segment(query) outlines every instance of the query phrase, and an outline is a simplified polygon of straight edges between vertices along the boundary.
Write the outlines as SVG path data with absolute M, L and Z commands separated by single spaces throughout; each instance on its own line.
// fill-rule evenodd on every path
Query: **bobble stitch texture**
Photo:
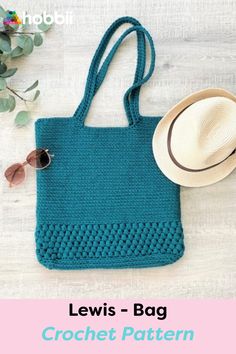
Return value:
M 184 252 L 182 228 L 180 222 L 164 222 L 159 223 L 147 223 L 111 224 L 107 225 L 91 224 L 74 225 L 58 224 L 43 224 L 38 227 L 36 231 L 36 236 L 37 254 L 42 263 L 50 265 L 54 262 L 60 262 L 65 259 L 65 264 L 62 263 L 61 268 L 71 267 L 79 261 L 106 259 L 111 266 L 117 257 L 122 263 L 122 258 L 127 261 L 127 257 L 145 257 L 155 255 L 158 259 L 158 255 L 164 255 L 178 259 Z M 116 232 L 113 237 L 111 231 Z M 145 258 L 145 262 L 148 262 L 148 258 Z M 67 264 L 69 258 L 69 267 Z

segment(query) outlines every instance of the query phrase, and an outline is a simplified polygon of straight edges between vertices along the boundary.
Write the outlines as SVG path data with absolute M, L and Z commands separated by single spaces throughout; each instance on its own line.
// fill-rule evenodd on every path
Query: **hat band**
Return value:
M 221 161 L 213 165 L 209 166 L 205 168 L 197 169 L 192 169 L 184 166 L 177 161 L 173 154 L 171 147 L 171 141 L 173 129 L 174 125 L 176 121 L 180 115 L 182 113 L 189 107 L 192 105 L 189 105 L 182 110 L 171 123 L 171 124 L 168 131 L 167 142 L 168 152 L 171 159 L 174 164 L 181 169 L 186 171 L 189 172 L 200 172 L 208 170 L 215 167 L 219 165 L 225 161 L 236 152 L 236 149 L 233 150 L 231 154 Z

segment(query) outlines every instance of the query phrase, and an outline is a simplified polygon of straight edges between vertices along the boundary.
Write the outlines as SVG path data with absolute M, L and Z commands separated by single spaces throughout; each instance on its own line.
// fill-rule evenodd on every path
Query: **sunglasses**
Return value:
M 25 166 L 28 164 L 36 169 L 42 170 L 43 169 L 49 166 L 51 162 L 51 157 L 54 155 L 50 155 L 48 149 L 38 148 L 30 153 L 26 158 L 26 161 L 22 163 L 16 163 L 10 166 L 4 173 L 5 177 L 9 183 L 9 186 L 12 187 L 13 185 L 17 185 L 23 182 L 25 178 Z

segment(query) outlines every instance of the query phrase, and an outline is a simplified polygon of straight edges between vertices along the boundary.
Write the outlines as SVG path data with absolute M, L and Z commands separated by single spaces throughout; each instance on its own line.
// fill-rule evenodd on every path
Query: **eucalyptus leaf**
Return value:
M 4 10 L 2 6 L 0 6 L 0 17 L 1 17 L 5 18 L 7 14 L 5 10 Z
M 47 24 L 44 22 L 43 21 L 43 16 L 42 18 L 42 23 L 38 25 L 38 29 L 43 32 L 47 32 L 52 26 L 52 24 Z
M 38 80 L 36 81 L 29 87 L 24 91 L 25 93 L 32 90 L 38 86 L 39 81 Z
M 33 100 L 34 101 L 38 98 L 40 94 L 40 90 L 37 90 L 35 93 Z
M 5 28 L 3 21 L 4 21 L 4 17 L 3 19 L 0 15 L 0 31 L 3 31 Z
M 16 105 L 16 101 L 14 96 L 10 95 L 8 99 L 9 103 L 9 112 L 11 112 L 15 109 Z
M 6 82 L 6 80 L 4 78 L 0 77 L 0 91 L 5 90 L 7 85 Z
M 12 50 L 11 53 L 11 58 L 16 58 L 23 55 L 23 49 L 20 47 L 18 46 Z
M 18 36 L 16 41 L 18 46 L 19 47 L 23 49 L 25 45 L 26 38 L 28 38 L 24 35 L 19 35 L 21 36 Z
M 6 64 L 2 62 L 0 62 L 0 75 L 6 72 L 7 68 Z M 2 61 L 2 58 L 1 59 Z
M 6 52 L 7 53 L 11 52 L 11 46 L 8 41 L 2 38 L 2 36 L 0 36 L 0 50 L 2 50 L 2 52 Z
M 11 44 L 11 39 L 8 33 L 4 32 L 0 32 L 0 38 L 1 38 L 9 43 L 10 46 Z
M 9 99 L 7 98 L 0 98 L 0 112 L 6 112 L 8 111 L 10 107 L 9 106 Z
M 21 49 L 22 47 L 22 53 L 26 55 L 28 55 L 32 53 L 33 49 L 34 46 L 33 41 L 31 37 L 26 35 L 20 35 L 17 39 L 17 44 Z
M 18 127 L 22 127 L 26 125 L 27 125 L 30 120 L 30 116 L 28 111 L 21 111 L 19 112 L 18 112 L 15 118 L 15 123 Z
M 36 32 L 34 36 L 34 45 L 37 46 L 41 46 L 43 42 L 43 38 L 41 34 L 37 32 Z
M 13 68 L 9 69 L 4 73 L 0 76 L 3 78 L 7 78 L 10 77 L 14 75 L 18 69 L 16 68 Z
M 0 55 L 0 62 L 5 63 L 10 56 L 10 53 L 4 53 Z
M 8 25 L 9 29 L 13 31 L 15 31 L 19 28 L 19 24 L 10 24 L 12 25 Z
M 24 46 L 23 50 L 23 54 L 28 55 L 32 53 L 34 46 L 34 45 L 33 41 L 31 37 L 26 37 Z

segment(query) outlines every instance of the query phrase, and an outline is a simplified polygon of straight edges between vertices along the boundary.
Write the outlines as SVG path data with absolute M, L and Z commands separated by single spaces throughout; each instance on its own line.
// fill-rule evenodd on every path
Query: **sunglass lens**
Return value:
M 36 168 L 38 169 L 42 169 L 46 167 L 50 164 L 51 159 L 50 156 L 46 150 L 42 149 L 37 149 L 33 151 L 27 156 L 27 161 L 31 166 Z
M 5 176 L 8 181 L 13 185 L 17 185 L 24 181 L 25 177 L 25 173 L 23 164 L 17 163 L 9 167 L 5 172 Z

